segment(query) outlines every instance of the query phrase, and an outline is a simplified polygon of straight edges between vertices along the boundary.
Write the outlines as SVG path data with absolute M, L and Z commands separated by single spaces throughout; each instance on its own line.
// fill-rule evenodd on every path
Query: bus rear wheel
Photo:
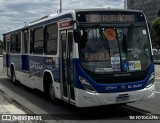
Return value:
M 12 72 L 12 81 L 14 85 L 18 85 L 19 84 L 17 80 L 16 79 L 15 71 L 13 69 Z

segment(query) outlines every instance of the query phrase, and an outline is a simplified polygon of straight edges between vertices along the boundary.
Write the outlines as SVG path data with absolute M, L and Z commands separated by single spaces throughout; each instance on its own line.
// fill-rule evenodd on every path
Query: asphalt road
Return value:
M 67 123 L 84 122 L 90 123 L 99 122 L 115 122 L 119 123 L 120 122 L 124 122 L 128 123 L 128 120 L 130 115 L 131 116 L 138 116 L 155 115 L 159 117 L 160 117 L 160 88 L 159 83 L 160 85 L 160 78 L 159 80 L 160 74 L 160 65 L 156 65 L 156 92 L 156 98 L 152 100 L 144 101 L 133 103 L 128 104 L 124 106 L 106 106 L 100 107 L 86 108 L 80 109 L 82 108 L 77 108 L 69 104 L 62 101 L 60 101 L 60 103 L 56 105 L 49 102 L 43 95 L 44 94 L 39 91 L 30 89 L 22 85 L 18 86 L 14 86 L 11 81 L 11 79 L 5 76 L 2 71 L 2 58 L 0 58 L 0 90 L 5 93 L 5 97 L 6 96 L 13 101 L 12 102 L 19 106 L 21 108 L 28 113 L 39 114 L 43 115 L 46 119 L 45 121 L 46 123 L 59 122 L 69 122 Z M 143 120 L 143 122 L 154 122 L 158 123 L 160 121 L 156 120 L 150 121 Z M 131 120 L 129 122 L 133 122 L 135 121 Z

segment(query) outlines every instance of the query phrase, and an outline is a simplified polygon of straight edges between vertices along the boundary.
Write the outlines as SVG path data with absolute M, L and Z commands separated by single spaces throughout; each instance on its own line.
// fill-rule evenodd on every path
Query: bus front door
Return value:
M 65 99 L 66 100 L 74 103 L 75 102 L 74 85 L 74 79 L 73 81 L 74 76 L 73 61 L 73 30 L 64 30 L 66 31 L 61 31 L 61 42 L 60 46 L 61 44 L 60 52 L 61 64 L 60 62 L 61 70 L 61 79 L 63 99 Z

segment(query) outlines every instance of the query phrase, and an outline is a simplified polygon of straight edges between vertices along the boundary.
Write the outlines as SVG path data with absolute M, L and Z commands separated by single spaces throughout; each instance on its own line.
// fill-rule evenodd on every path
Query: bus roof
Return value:
M 91 11 L 89 12 L 96 11 L 109 11 L 107 12 L 111 11 L 124 12 L 143 12 L 139 10 L 125 9 L 115 9 L 101 8 L 94 8 L 92 9 L 78 9 L 74 11 L 79 12 L 86 12 Z
M 26 28 L 33 27 L 35 25 L 39 24 L 43 22 L 47 22 L 49 20 L 59 17 L 63 16 L 67 14 L 71 14 L 75 12 L 95 12 L 95 11 L 99 12 L 101 11 L 112 12 L 110 11 L 115 12 L 113 11 L 118 12 L 139 12 L 143 13 L 142 11 L 138 10 L 133 10 L 125 9 L 127 10 L 123 9 L 116 9 L 100 8 L 95 8 L 91 9 L 81 9 L 71 10 L 58 14 L 51 14 L 43 17 L 31 22 L 27 25 L 20 27 L 16 29 L 14 29 L 10 31 L 8 31 L 2 35 L 9 34 L 23 30 L 28 29 Z

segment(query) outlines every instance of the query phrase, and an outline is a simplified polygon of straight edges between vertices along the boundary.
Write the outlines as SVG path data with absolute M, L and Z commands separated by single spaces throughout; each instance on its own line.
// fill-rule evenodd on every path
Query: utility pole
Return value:
M 127 0 L 124 0 L 124 9 L 125 9 L 129 8 L 127 6 Z
M 62 0 L 60 0 L 60 11 L 58 12 L 62 13 Z
M 109 10 L 110 8 L 110 6 L 108 4 L 108 0 L 105 1 L 106 7 L 107 5 Z

